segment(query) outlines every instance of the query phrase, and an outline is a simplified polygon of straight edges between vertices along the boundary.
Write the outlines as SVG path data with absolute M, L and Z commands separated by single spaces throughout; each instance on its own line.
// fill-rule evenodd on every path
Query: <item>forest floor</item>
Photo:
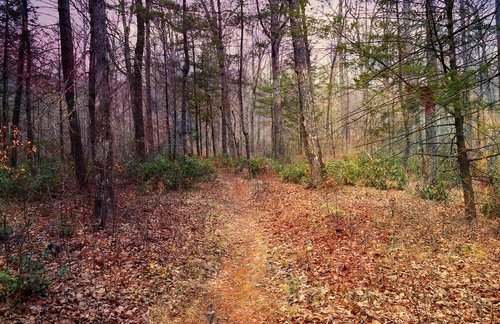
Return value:
M 136 185 L 122 184 L 117 187 L 119 216 L 105 231 L 92 230 L 87 199 L 78 195 L 43 203 L 29 208 L 11 207 L 13 221 L 23 225 L 27 218 L 33 218 L 32 226 L 9 244 L 11 254 L 19 244 L 24 251 L 45 251 L 49 243 L 58 246 L 60 251 L 44 257 L 46 268 L 52 282 L 46 294 L 21 301 L 13 299 L 0 303 L 0 322 L 66 322 L 239 323 L 309 322 L 314 323 L 343 322 L 498 322 L 500 317 L 500 266 L 499 221 L 480 218 L 472 227 L 463 220 L 460 202 L 442 203 L 422 200 L 410 192 L 345 186 L 310 190 L 299 185 L 283 183 L 270 174 L 264 174 L 254 179 L 230 172 L 222 172 L 215 181 L 200 184 L 191 190 L 139 193 Z M 61 236 L 61 230 L 67 227 L 71 233 Z M 7 262 L 2 256 L 0 266 Z

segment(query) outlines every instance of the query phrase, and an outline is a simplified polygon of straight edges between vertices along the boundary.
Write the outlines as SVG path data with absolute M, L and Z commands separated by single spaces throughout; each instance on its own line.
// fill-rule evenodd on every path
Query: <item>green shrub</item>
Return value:
M 484 216 L 490 218 L 500 218 L 500 174 L 497 169 L 494 169 L 490 176 L 491 182 L 488 194 L 486 199 L 481 206 L 481 210 Z
M 0 169 L 0 198 L 8 199 L 13 198 L 24 198 L 28 197 L 38 199 L 43 197 L 50 193 L 57 191 L 60 186 L 62 181 L 60 176 L 62 173 L 60 164 L 53 161 L 46 161 L 36 164 L 35 168 L 27 165 L 21 165 L 13 170 Z
M 279 174 L 284 171 L 284 166 L 280 161 L 270 158 L 266 158 L 265 157 L 264 162 L 268 168 L 274 172 L 274 173 Z
M 481 210 L 484 216 L 488 218 L 499 218 L 500 216 L 500 197 L 497 196 L 499 195 L 490 195 L 481 206 Z
M 170 189 L 187 188 L 197 182 L 209 180 L 217 173 L 212 161 L 186 157 L 182 158 L 178 161 L 174 162 L 164 156 L 160 155 L 153 159 L 133 167 L 132 172 L 142 181 L 147 185 L 153 185 L 161 182 L 166 188 Z
M 292 164 L 284 165 L 280 173 L 281 176 L 284 181 L 294 183 L 301 183 L 307 180 L 309 175 L 308 165 L 300 163 L 295 163 L 297 164 Z
M 27 297 L 45 292 L 50 283 L 47 277 L 47 273 L 43 261 L 36 260 L 30 255 L 23 255 L 19 261 L 15 256 L 12 261 L 16 263 L 20 262 L 20 269 L 16 273 L 7 268 L 1 271 L 0 272 L 0 296 L 4 298 L 9 297 Z
M 448 190 L 447 185 L 443 182 L 438 182 L 438 183 L 434 185 L 424 184 L 422 188 L 419 191 L 420 197 L 424 199 L 430 200 L 443 201 L 447 201 L 448 197 Z
M 325 169 L 327 178 L 335 180 L 336 183 L 340 183 L 346 185 L 360 185 L 368 187 L 373 187 L 384 190 L 389 189 L 403 189 L 408 181 L 406 173 L 400 162 L 396 160 L 382 160 L 370 159 L 364 155 L 360 155 L 347 158 L 343 160 L 331 161 L 325 163 Z

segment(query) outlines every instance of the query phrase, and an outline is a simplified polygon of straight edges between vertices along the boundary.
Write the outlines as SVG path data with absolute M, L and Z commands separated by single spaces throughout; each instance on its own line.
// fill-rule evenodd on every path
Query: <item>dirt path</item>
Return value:
M 179 320 L 184 323 L 206 323 L 211 321 L 215 323 L 250 323 L 273 322 L 273 315 L 277 301 L 265 288 L 266 275 L 268 275 L 267 262 L 269 248 L 265 232 L 258 223 L 257 219 L 259 215 L 252 202 L 252 182 L 233 175 L 222 175 L 221 179 L 226 189 L 224 197 L 220 197 L 220 206 L 224 212 L 223 218 L 226 223 L 225 234 L 229 244 L 229 255 L 223 262 L 217 277 L 208 282 L 206 286 L 206 293 L 188 309 L 186 318 Z

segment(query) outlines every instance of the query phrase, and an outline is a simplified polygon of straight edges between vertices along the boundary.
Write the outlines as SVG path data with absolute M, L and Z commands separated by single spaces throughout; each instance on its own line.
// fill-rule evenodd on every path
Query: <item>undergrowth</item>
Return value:
M 48 160 L 37 163 L 35 167 L 28 164 L 24 164 L 12 169 L 4 169 L 0 168 L 0 198 L 7 199 L 21 199 L 25 198 L 36 199 L 41 199 L 47 195 L 57 191 L 61 185 L 62 181 L 62 174 L 61 165 Z
M 128 175 L 137 178 L 147 187 L 161 185 L 168 189 L 190 188 L 195 183 L 212 179 L 216 174 L 216 168 L 211 160 L 200 159 L 189 157 L 183 157 L 177 161 L 173 161 L 162 155 L 159 155 L 150 160 L 142 163 L 134 163 L 128 166 Z

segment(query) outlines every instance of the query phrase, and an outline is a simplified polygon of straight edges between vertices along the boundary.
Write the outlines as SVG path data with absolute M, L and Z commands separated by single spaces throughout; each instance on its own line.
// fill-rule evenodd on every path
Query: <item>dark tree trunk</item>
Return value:
M 105 0 L 89 0 L 89 9 L 91 16 L 91 34 L 94 39 L 90 42 L 94 47 L 92 52 L 94 61 L 91 65 L 94 70 L 95 80 L 96 84 L 95 89 L 95 131 L 94 182 L 95 188 L 94 211 L 94 215 L 98 218 L 100 227 L 104 227 L 107 220 L 113 217 L 115 208 L 114 189 L 113 180 L 114 176 L 113 153 L 113 141 L 110 118 L 111 116 L 111 105 L 112 99 L 109 78 L 108 51 L 108 45 L 106 23 Z
M 307 35 L 300 23 L 300 19 L 304 13 L 304 8 L 299 6 L 304 5 L 298 0 L 289 0 L 290 18 L 290 23 L 294 53 L 295 70 L 297 78 L 299 98 L 304 124 L 306 151 L 310 166 L 311 172 L 310 186 L 316 187 L 322 183 L 324 179 L 324 168 L 317 130 L 315 115 L 315 109 L 313 97 L 313 85 L 308 56 L 307 41 Z
M 470 162 L 467 155 L 468 150 L 466 146 L 466 140 L 464 128 L 464 115 L 461 98 L 458 94 L 453 101 L 453 113 L 455 129 L 455 134 L 457 150 L 457 158 L 459 166 L 461 180 L 463 191 L 466 218 L 470 221 L 473 221 L 476 217 L 476 212 L 474 192 L 472 183 L 472 179 L 470 171 Z M 452 84 L 456 84 L 458 69 L 457 64 L 455 35 L 453 14 L 454 0 L 445 0 L 447 22 L 446 25 L 448 34 L 449 58 L 450 69 L 448 74 Z
M 95 121 L 95 111 L 96 89 L 96 62 L 95 55 L 96 47 L 95 40 L 96 42 L 95 27 L 91 24 L 95 24 L 94 20 L 95 15 L 93 11 L 93 7 L 89 4 L 89 14 L 91 18 L 90 35 L 89 60 L 88 92 L 88 99 L 89 121 L 89 131 L 91 151 L 91 155 L 93 162 L 95 159 L 96 128 Z
M 26 23 L 23 26 L 23 33 L 25 33 L 26 51 L 26 67 L 25 90 L 25 109 L 26 113 L 27 133 L 27 140 L 33 144 L 34 138 L 34 134 L 32 116 L 31 88 L 32 72 L 32 56 L 31 37 L 29 27 L 29 20 L 28 5 L 27 0 L 23 0 L 23 6 L 25 9 L 23 13 L 23 19 Z
M 80 125 L 78 115 L 75 105 L 75 62 L 73 46 L 73 39 L 70 13 L 69 0 L 58 0 L 59 21 L 61 45 L 61 55 L 64 83 L 65 99 L 67 104 L 69 125 L 70 141 L 75 165 L 75 169 L 78 186 L 81 190 L 86 186 L 86 167 L 81 135 Z
M 142 0 L 135 0 L 135 7 L 137 23 L 137 40 L 135 50 L 135 54 L 132 79 L 131 84 L 131 99 L 134 127 L 134 136 L 136 152 L 136 155 L 139 159 L 144 160 L 146 155 L 143 110 L 142 103 L 143 105 L 142 86 L 142 68 L 144 48 L 145 29 L 145 25 L 143 17 L 143 7 Z
M 182 9 L 182 34 L 183 50 L 184 58 L 182 69 L 182 87 L 181 91 L 182 95 L 181 102 L 181 137 L 182 151 L 183 155 L 188 155 L 188 142 L 187 119 L 187 113 L 188 91 L 187 87 L 188 79 L 188 75 L 190 67 L 189 55 L 188 38 L 187 34 L 188 30 L 187 17 L 187 7 L 186 0 L 183 0 Z
M 19 128 L 21 107 L 23 90 L 24 80 L 25 75 L 24 71 L 26 52 L 26 30 L 27 22 L 25 19 L 24 12 L 27 11 L 27 6 L 25 6 L 26 2 L 23 0 L 22 5 L 22 10 L 23 14 L 22 23 L 23 27 L 22 28 L 21 38 L 19 42 L 18 59 L 17 64 L 16 87 L 13 110 L 12 119 L 12 126 L 16 128 L 12 132 L 11 137 L 13 142 L 17 140 L 19 134 L 17 130 Z M 11 153 L 10 161 L 12 167 L 17 167 L 17 150 L 15 146 Z
M 145 70 L 145 76 L 146 104 L 145 108 L 146 122 L 145 137 L 146 135 L 147 148 L 148 152 L 152 152 L 154 149 L 154 132 L 152 116 L 152 98 L 151 75 L 151 56 L 150 23 L 150 0 L 146 0 L 146 10 L 145 29 L 146 47 Z
M 9 0 L 5 0 L 5 10 L 6 14 L 5 18 L 4 35 L 2 71 L 2 83 L 3 87 L 2 92 L 2 112 L 0 116 L 0 127 L 7 126 L 8 122 L 8 76 L 9 54 L 8 56 L 10 35 L 9 28 L 9 11 L 10 9 L 9 4 Z

